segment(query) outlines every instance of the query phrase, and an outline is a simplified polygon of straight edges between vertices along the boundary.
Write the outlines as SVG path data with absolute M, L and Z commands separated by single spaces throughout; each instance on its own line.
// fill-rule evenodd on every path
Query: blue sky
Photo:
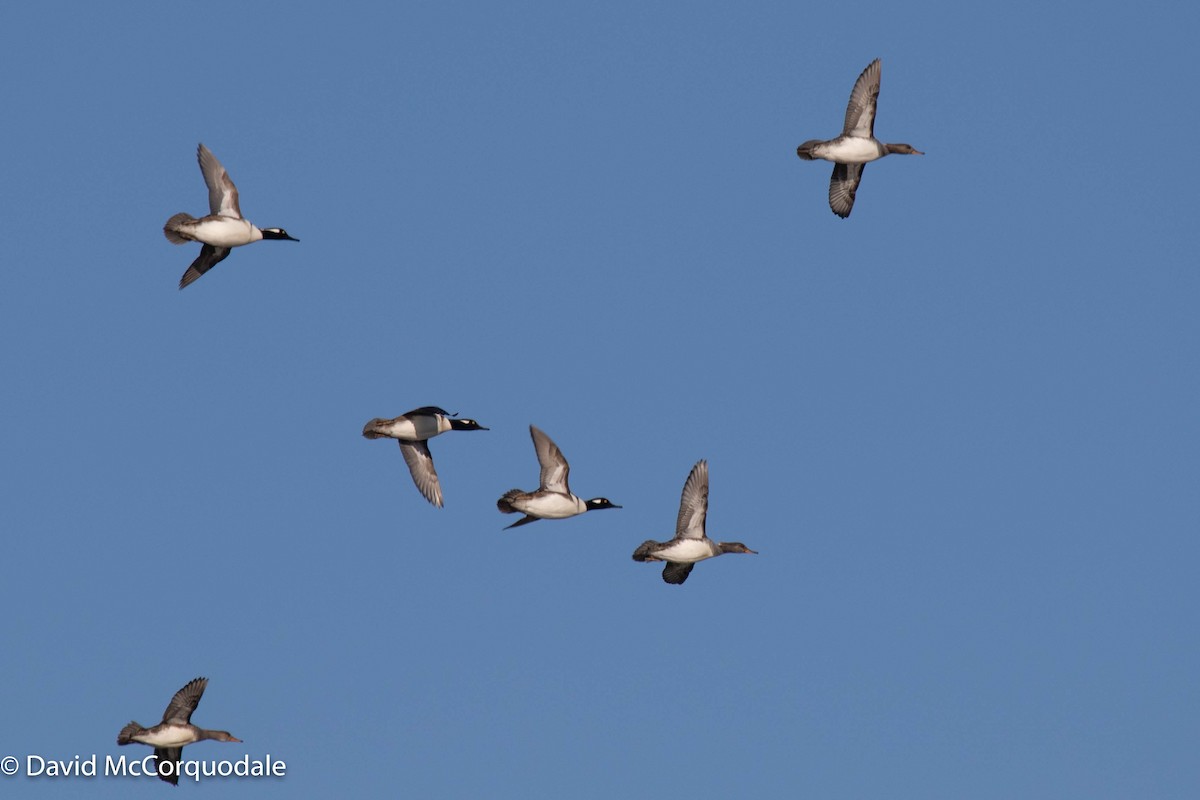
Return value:
M 4 91 L 5 178 L 0 313 L 6 446 L 0 450 L 4 645 L 0 650 L 0 756 L 135 755 L 114 741 L 126 721 L 156 722 L 172 693 L 199 674 L 211 680 L 194 720 L 245 740 L 189 746 L 188 759 L 283 758 L 287 778 L 183 784 L 176 794 L 242 797 L 636 797 L 1189 798 L 1197 795 L 1200 416 L 1194 54 L 1200 11 L 1185 5 L 865 6 L 862 18 L 837 20 L 816 4 L 353 4 L 14 6 L 0 29 L 11 69 Z M 183 293 L 175 286 L 198 248 L 169 245 L 160 228 L 170 214 L 207 208 L 194 150 L 203 140 L 231 172 L 248 218 L 301 239 L 242 248 Z M 876 56 L 884 60 L 877 135 L 927 152 L 869 165 L 848 221 L 827 208 L 828 164 L 796 159 L 800 141 L 838 134 L 853 79 Z M 643 539 L 670 537 L 684 478 L 700 457 L 711 463 L 709 534 L 761 552 L 701 563 L 681 588 L 629 557 Z M 530 422 L 554 438 L 570 461 L 575 492 L 609 497 L 625 508 L 503 532 L 496 497 L 537 483 Z M 361 438 L 363 422 L 433 403 L 491 427 L 431 442 L 447 500 L 440 511 L 417 495 L 394 443 Z M 153 797 L 173 791 L 156 780 L 19 778 L 0 778 L 19 797 Z

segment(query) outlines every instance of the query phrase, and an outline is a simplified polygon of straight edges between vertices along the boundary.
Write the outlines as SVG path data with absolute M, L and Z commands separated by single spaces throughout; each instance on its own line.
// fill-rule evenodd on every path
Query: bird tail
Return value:
M 644 562 L 652 560 L 660 560 L 651 558 L 651 554 L 653 549 L 658 543 L 652 540 L 647 540 L 635 550 L 632 556 L 633 560 L 640 562 Z
M 386 435 L 378 431 L 378 427 L 391 421 L 380 418 L 375 418 L 368 422 L 363 429 L 362 434 L 365 438 L 372 439 L 382 438 Z
M 511 500 L 517 496 L 523 493 L 521 489 L 514 489 L 505 493 L 497 502 L 497 506 L 500 511 L 505 514 L 516 513 L 517 509 L 511 505 Z
M 178 230 L 180 226 L 196 221 L 194 217 L 184 212 L 180 212 L 171 217 L 165 224 L 163 230 L 165 237 L 171 242 L 175 244 L 184 244 L 190 240 L 181 234 Z
M 118 745 L 128 745 L 133 741 L 133 737 L 145 729 L 135 721 L 131 721 L 118 733 L 117 742 Z
M 797 147 L 797 155 L 803 160 L 814 160 L 814 156 L 812 154 L 812 149 L 815 145 L 820 143 L 820 140 L 809 140 Z

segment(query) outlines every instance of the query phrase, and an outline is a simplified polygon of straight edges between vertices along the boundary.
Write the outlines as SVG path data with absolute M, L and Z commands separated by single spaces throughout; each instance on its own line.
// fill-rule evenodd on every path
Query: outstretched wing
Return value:
M 166 709 L 162 718 L 162 722 L 178 722 L 184 724 L 190 723 L 190 718 L 197 706 L 206 688 L 208 679 L 203 677 L 194 679 L 176 692 Z
M 204 244 L 198 257 L 185 272 L 180 280 L 179 289 L 185 288 L 195 281 L 218 263 L 226 258 L 231 252 L 230 248 L 220 247 Z
M 708 494 L 709 482 L 707 460 L 701 460 L 694 466 L 685 483 L 682 493 L 675 534 L 675 538 L 705 539 L 705 525 L 708 502 Z
M 408 467 L 415 485 L 421 493 L 429 502 L 438 507 L 443 507 L 443 498 L 439 480 L 434 466 L 430 451 L 425 441 L 413 441 L 397 440 L 401 451 Z
M 506 530 L 525 525 L 539 520 L 540 518 L 529 515 L 526 515 L 521 519 L 503 529 Z
M 542 431 L 530 424 L 530 430 L 535 449 L 540 466 L 540 490 L 558 493 L 571 494 L 568 484 L 569 466 L 564 456 L 554 442 Z
M 856 81 L 849 100 L 844 124 L 843 135 L 868 138 L 873 137 L 873 125 L 876 113 L 877 100 L 880 88 L 881 68 L 880 60 L 876 59 L 864 69 Z
M 850 215 L 865 164 L 848 164 L 836 163 L 833 170 L 829 190 L 829 203 L 833 212 L 840 217 L 846 218 Z
M 210 214 L 241 219 L 238 191 L 225 169 L 208 148 L 201 143 L 198 147 L 197 154 L 199 165 L 209 191 Z
M 173 785 L 178 785 L 180 762 L 183 747 L 174 747 L 172 748 L 155 748 L 154 752 L 156 773 L 160 779 Z M 163 768 L 164 763 L 172 764 L 167 769 L 169 773 L 164 773 Z
M 667 562 L 664 567 L 662 575 L 664 581 L 669 584 L 681 584 L 685 582 L 688 576 L 694 567 L 694 563 L 689 563 Z

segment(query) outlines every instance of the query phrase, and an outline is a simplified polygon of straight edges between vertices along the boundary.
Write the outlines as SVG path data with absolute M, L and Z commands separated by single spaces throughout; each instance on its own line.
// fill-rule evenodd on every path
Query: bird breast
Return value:
M 814 156 L 833 162 L 846 164 L 859 163 L 866 163 L 877 159 L 884 155 L 878 143 L 872 139 L 852 137 L 844 137 L 825 144 L 814 149 Z
M 408 441 L 423 441 L 438 435 L 449 428 L 449 424 L 442 425 L 442 418 L 436 417 L 421 416 L 414 419 L 407 419 L 401 418 L 376 428 L 377 432 L 391 437 Z
M 210 216 L 199 220 L 190 226 L 189 234 L 195 240 L 218 247 L 230 248 L 244 245 L 263 239 L 261 231 L 247 220 L 218 216 Z
M 565 518 L 581 514 L 587 510 L 586 504 L 577 497 L 554 493 L 532 495 L 516 499 L 511 502 L 514 508 L 524 513 L 542 518 L 553 519 Z
M 175 725 L 161 725 L 143 732 L 133 738 L 137 741 L 156 747 L 177 747 L 196 742 L 195 734 L 190 727 Z
M 713 553 L 709 542 L 702 539 L 679 539 L 674 541 L 667 547 L 657 551 L 653 554 L 656 558 L 679 563 L 694 563 L 712 557 Z

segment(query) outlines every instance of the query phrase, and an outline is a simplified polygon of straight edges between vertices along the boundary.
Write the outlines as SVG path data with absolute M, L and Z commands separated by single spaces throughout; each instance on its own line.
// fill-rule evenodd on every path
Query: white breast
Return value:
M 157 747 L 177 747 L 195 742 L 195 734 L 190 728 L 182 726 L 167 726 L 152 733 L 148 731 L 134 737 L 134 740 Z
M 880 158 L 881 154 L 877 143 L 871 139 L 861 138 L 846 138 L 827 145 L 819 149 L 818 157 L 835 163 L 866 163 Z
M 399 419 L 387 425 L 378 427 L 379 432 L 394 438 L 410 441 L 422 441 L 433 437 L 449 429 L 448 423 L 443 427 L 439 424 L 442 420 L 437 417 L 419 417 L 414 420 L 410 419 Z
M 665 560 L 682 563 L 694 563 L 712 557 L 711 547 L 707 541 L 699 539 L 681 539 L 675 541 L 667 548 L 654 553 L 655 557 Z
M 189 233 L 197 241 L 220 247 L 233 247 L 245 245 L 263 239 L 261 231 L 247 220 L 229 217 L 211 216 L 199 221 L 192 226 Z
M 512 506 L 525 513 L 542 518 L 555 519 L 565 518 L 584 513 L 587 509 L 585 503 L 573 495 L 569 496 L 560 494 L 549 494 L 530 498 L 524 498 L 514 502 Z

